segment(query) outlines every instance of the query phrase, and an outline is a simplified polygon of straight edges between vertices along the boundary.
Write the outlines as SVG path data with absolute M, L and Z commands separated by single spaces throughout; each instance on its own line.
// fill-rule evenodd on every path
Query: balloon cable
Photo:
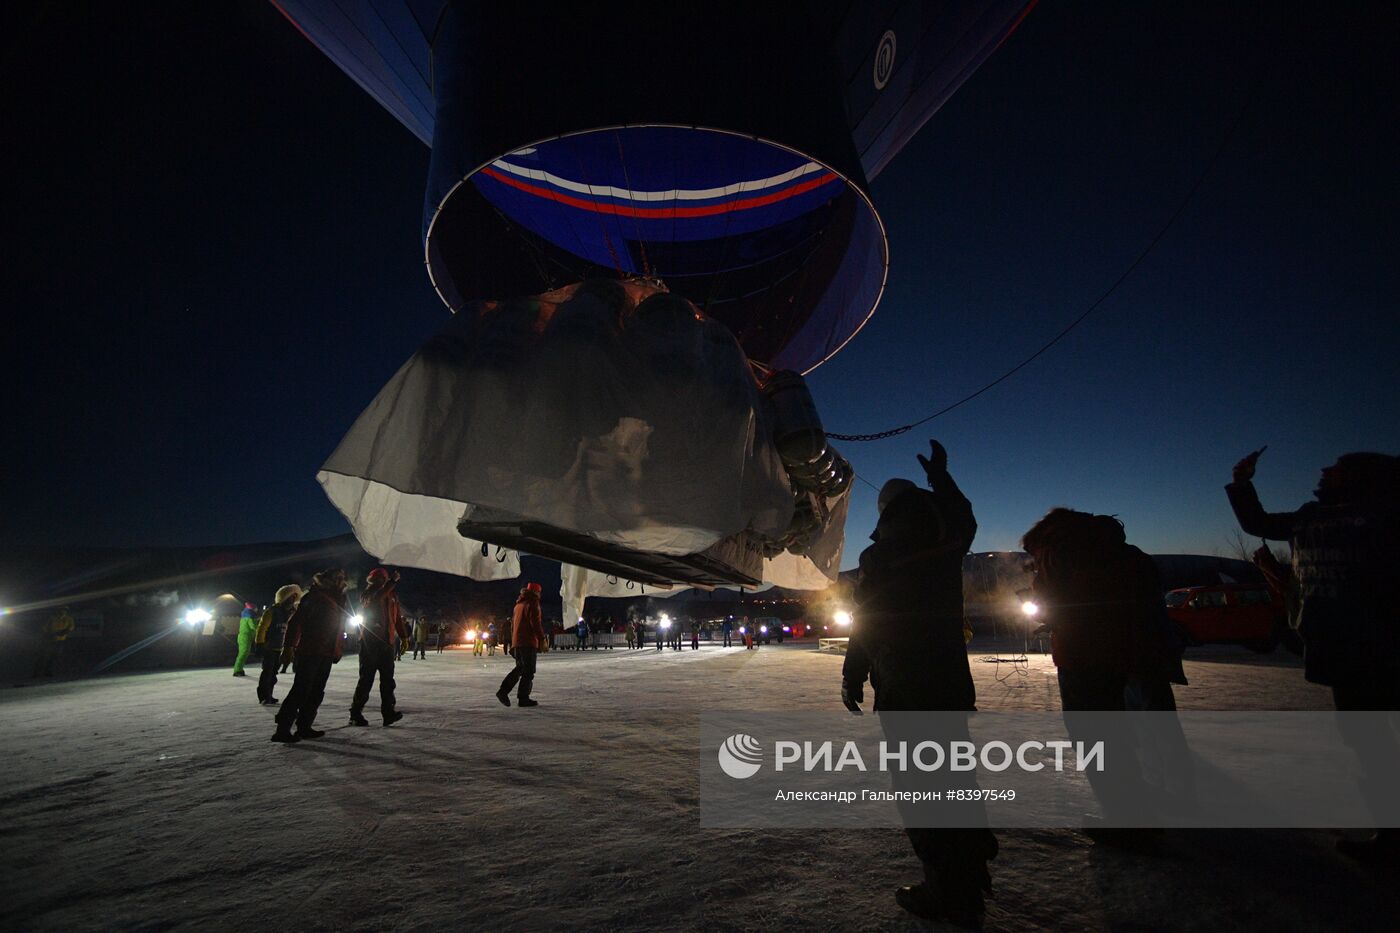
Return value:
M 843 441 L 862 442 L 879 440 L 901 435 L 934 419 L 951 412 L 978 397 L 1011 377 L 1051 349 L 1105 303 L 1152 252 L 1181 216 L 1208 177 L 1240 125 L 1253 97 L 1252 92 L 1246 98 L 1228 129 L 1189 191 L 1153 238 L 1134 260 L 1097 300 L 1046 343 L 1029 356 L 979 389 L 917 421 L 891 429 L 868 434 L 843 434 L 827 432 L 827 437 Z

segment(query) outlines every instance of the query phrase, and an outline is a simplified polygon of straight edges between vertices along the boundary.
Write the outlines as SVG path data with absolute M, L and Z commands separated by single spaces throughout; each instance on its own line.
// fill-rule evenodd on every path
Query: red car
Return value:
M 1165 595 L 1168 615 L 1182 630 L 1189 644 L 1228 643 L 1241 644 L 1260 653 L 1272 651 L 1282 642 L 1295 651 L 1298 637 L 1288 625 L 1285 607 L 1263 584 L 1232 583 L 1172 590 Z

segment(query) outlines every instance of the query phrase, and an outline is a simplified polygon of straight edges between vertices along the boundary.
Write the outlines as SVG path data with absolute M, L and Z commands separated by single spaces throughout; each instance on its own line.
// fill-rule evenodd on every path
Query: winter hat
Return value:
M 367 577 L 367 581 L 372 584 L 374 583 L 387 581 L 389 577 L 388 571 L 382 567 L 376 567 L 370 571 Z
M 317 585 L 328 588 L 334 586 L 335 578 L 339 575 L 343 575 L 344 571 L 338 568 L 329 568 L 317 573 L 313 577 L 313 582 Z
M 887 481 L 879 491 L 877 503 L 877 511 L 882 513 L 886 506 L 901 494 L 909 489 L 917 488 L 913 482 L 907 479 L 895 478 Z
M 293 596 L 300 598 L 303 593 L 301 587 L 295 584 L 290 584 L 281 587 L 276 592 L 274 600 L 276 604 L 281 604 L 288 598 Z
M 533 592 L 538 594 L 542 592 L 542 588 L 540 584 L 535 582 L 526 583 L 525 590 L 528 591 Z

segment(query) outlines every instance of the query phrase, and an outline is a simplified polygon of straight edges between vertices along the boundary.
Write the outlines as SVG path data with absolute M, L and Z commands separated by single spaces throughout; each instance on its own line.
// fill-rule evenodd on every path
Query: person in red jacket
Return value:
M 403 718 L 403 713 L 396 711 L 394 669 L 398 641 L 408 636 L 396 590 L 399 574 L 377 566 L 367 576 L 367 588 L 361 596 L 359 666 L 359 678 L 353 695 L 350 713 L 350 725 L 367 726 L 368 722 L 362 713 L 377 675 L 379 679 L 382 718 L 386 727 Z
M 544 644 L 546 638 L 542 624 L 540 584 L 531 582 L 522 589 L 515 606 L 511 629 L 515 666 L 505 677 L 496 696 L 503 705 L 510 706 L 509 692 L 519 682 L 518 705 L 522 707 L 532 707 L 540 705 L 530 697 L 536 668 L 537 652 Z
M 283 651 L 284 660 L 295 656 L 294 681 L 276 716 L 277 729 L 271 741 L 289 743 L 321 737 L 325 733 L 312 727 L 324 693 L 331 667 L 342 656 L 344 627 L 349 614 L 346 595 L 347 577 L 342 569 L 330 569 L 314 575 L 311 589 L 305 594 L 288 622 Z M 290 730 L 294 722 L 297 727 L 296 734 Z

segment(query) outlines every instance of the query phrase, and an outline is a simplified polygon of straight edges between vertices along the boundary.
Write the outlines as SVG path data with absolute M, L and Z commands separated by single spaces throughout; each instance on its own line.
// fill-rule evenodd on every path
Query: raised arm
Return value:
M 1252 482 L 1258 458 L 1263 453 L 1263 448 L 1246 456 L 1234 468 L 1231 483 L 1225 487 L 1229 500 L 1242 530 L 1249 535 L 1267 539 L 1285 541 L 1290 539 L 1296 520 L 1296 512 L 1280 513 L 1269 513 L 1264 510 Z
M 917 456 L 925 471 L 928 485 L 933 494 L 941 515 L 946 525 L 946 539 L 949 544 L 964 551 L 970 548 L 976 534 L 977 526 L 971 503 L 961 491 L 947 469 L 947 452 L 939 442 L 930 438 L 931 454 L 929 458 Z

